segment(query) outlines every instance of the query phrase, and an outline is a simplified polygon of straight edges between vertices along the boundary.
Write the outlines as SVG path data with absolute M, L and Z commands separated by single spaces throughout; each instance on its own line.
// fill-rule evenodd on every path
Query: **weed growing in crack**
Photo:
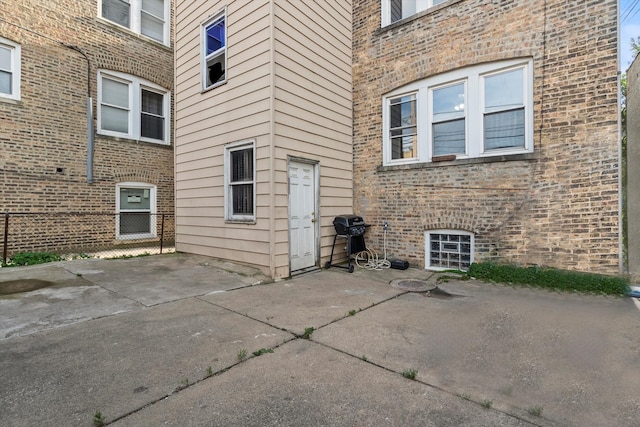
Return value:
M 266 353 L 272 353 L 274 352 L 273 349 L 270 349 L 262 348 L 258 350 L 253 352 L 254 357 L 255 356 L 259 356 Z
M 93 417 L 93 426 L 96 427 L 103 427 L 105 424 L 105 419 L 103 415 L 100 411 L 96 411 Z
M 403 377 L 407 378 L 408 379 L 415 380 L 418 371 L 412 368 L 410 369 L 404 370 L 402 373 Z
M 527 409 L 527 412 L 531 415 L 538 417 L 539 417 L 542 415 L 543 409 L 541 406 L 537 405 Z
M 247 350 L 245 349 L 240 349 L 237 354 L 237 358 L 240 362 L 241 361 L 246 358 L 247 354 Z
M 176 387 L 175 391 L 177 392 L 182 390 L 188 387 L 189 386 L 189 382 L 188 378 L 184 378 L 181 382 L 179 386 Z
M 483 407 L 488 409 L 492 407 L 493 403 L 491 400 L 487 399 L 485 399 L 481 404 Z
M 213 371 L 211 366 L 208 366 L 207 370 L 206 371 L 208 377 L 212 376 L 213 375 Z
M 349 316 L 354 316 L 356 314 L 356 310 L 350 310 L 349 312 Z
M 310 339 L 310 338 L 313 333 L 315 329 L 312 327 L 306 327 L 304 333 L 301 337 L 305 339 Z

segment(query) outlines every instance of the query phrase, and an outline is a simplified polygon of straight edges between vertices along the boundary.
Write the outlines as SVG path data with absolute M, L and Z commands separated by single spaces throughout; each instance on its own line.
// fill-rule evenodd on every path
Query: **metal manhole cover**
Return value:
M 425 292 L 434 290 L 436 287 L 436 285 L 427 282 L 423 280 L 413 279 L 398 279 L 390 282 L 391 286 L 397 289 L 412 292 Z

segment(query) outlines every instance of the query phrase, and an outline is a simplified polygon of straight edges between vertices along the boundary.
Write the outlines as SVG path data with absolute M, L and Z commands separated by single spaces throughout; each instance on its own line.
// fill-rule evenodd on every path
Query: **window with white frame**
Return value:
M 443 270 L 448 269 L 467 270 L 473 261 L 474 245 L 474 235 L 470 232 L 455 230 L 433 230 L 425 233 L 425 252 L 426 260 L 425 264 L 427 269 Z
M 393 158 L 416 159 L 417 139 L 416 93 L 412 93 L 390 99 L 389 101 L 390 131 L 390 141 Z
M 152 238 L 156 236 L 156 186 L 144 183 L 128 182 L 116 184 L 116 238 L 125 240 Z
M 382 14 L 382 26 L 388 25 L 423 11 L 429 8 L 444 2 L 445 0 L 382 0 L 381 6 Z
M 533 84 L 531 60 L 514 60 L 475 66 L 443 74 L 409 84 L 390 93 L 383 97 L 383 163 L 387 165 L 505 155 L 533 152 Z
M 201 70 L 203 89 L 207 89 L 223 82 L 226 80 L 226 50 L 227 46 L 226 39 L 226 11 L 223 11 L 212 18 L 202 25 L 202 72 Z
M 0 37 L 0 97 L 17 100 L 20 100 L 20 45 Z
M 248 221 L 255 221 L 255 146 L 253 141 L 250 142 L 244 142 L 227 146 L 225 150 L 225 196 L 226 214 L 225 219 L 229 220 Z
M 170 0 L 99 0 L 99 13 L 101 17 L 131 30 L 134 32 L 148 37 L 166 45 L 169 43 Z
M 98 132 L 101 134 L 138 140 L 163 144 L 169 144 L 170 127 L 170 92 L 145 80 L 126 74 L 108 71 L 100 71 L 98 75 Z

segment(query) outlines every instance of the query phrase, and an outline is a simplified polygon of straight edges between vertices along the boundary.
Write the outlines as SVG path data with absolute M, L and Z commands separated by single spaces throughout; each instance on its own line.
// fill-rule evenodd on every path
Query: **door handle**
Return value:
M 315 212 L 312 212 L 311 215 L 311 223 L 315 223 L 316 221 L 315 216 Z

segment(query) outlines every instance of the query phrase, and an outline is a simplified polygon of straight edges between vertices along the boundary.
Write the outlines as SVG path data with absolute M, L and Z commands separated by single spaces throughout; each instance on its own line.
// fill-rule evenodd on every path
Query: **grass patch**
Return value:
M 564 270 L 536 266 L 522 267 L 512 265 L 489 263 L 473 263 L 468 270 L 468 275 L 482 280 L 538 287 L 563 291 L 575 291 L 579 292 L 609 295 L 624 296 L 628 288 L 628 280 L 622 277 Z
M 490 409 L 492 407 L 493 403 L 491 400 L 487 399 L 486 399 L 480 404 L 485 408 Z
M 2 266 L 5 267 L 23 266 L 40 264 L 44 263 L 62 261 L 64 258 L 57 254 L 42 252 L 22 252 L 14 255 L 7 263 L 3 263 Z
M 22 252 L 16 254 L 5 263 L 1 263 L 2 267 L 12 267 L 34 265 L 52 262 L 81 259 L 91 258 L 91 256 L 83 253 L 72 255 L 61 255 L 53 253 L 43 252 Z

